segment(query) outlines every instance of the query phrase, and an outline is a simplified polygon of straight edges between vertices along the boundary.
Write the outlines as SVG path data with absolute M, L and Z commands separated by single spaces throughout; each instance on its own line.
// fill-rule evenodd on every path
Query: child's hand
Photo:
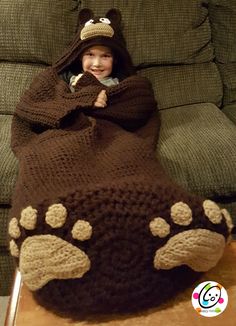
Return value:
M 107 99 L 106 90 L 103 90 L 99 93 L 94 105 L 96 107 L 103 108 L 107 106 Z

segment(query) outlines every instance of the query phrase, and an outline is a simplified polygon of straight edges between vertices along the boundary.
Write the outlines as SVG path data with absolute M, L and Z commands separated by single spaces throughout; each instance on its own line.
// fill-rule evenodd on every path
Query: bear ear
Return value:
M 112 24 L 119 26 L 121 24 L 122 16 L 120 10 L 119 10 L 115 8 L 112 9 L 111 9 L 106 13 L 106 17 L 112 22 Z
M 94 14 L 92 10 L 87 8 L 82 9 L 79 13 L 78 18 L 78 25 L 83 25 L 92 18 L 94 18 Z

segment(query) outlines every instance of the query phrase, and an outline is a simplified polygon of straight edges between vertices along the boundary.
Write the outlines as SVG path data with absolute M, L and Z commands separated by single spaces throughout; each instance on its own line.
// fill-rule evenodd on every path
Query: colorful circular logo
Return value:
M 224 287 L 220 284 L 214 281 L 205 281 L 207 282 L 200 283 L 194 290 L 192 294 L 192 304 L 195 310 L 201 315 L 207 317 L 214 317 L 219 315 L 226 309 L 228 302 L 228 296 L 226 291 Z

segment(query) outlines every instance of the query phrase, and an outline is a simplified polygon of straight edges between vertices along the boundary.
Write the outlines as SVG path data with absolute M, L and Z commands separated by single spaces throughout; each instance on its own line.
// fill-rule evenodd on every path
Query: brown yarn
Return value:
M 29 90 L 25 93 L 16 109 L 12 127 L 12 147 L 19 160 L 19 174 L 13 198 L 9 231 L 12 238 L 10 245 L 12 255 L 17 259 L 25 283 L 32 290 L 40 303 L 57 311 L 73 314 L 80 312 L 98 312 L 131 311 L 159 304 L 172 296 L 195 280 L 198 274 L 192 271 L 205 271 L 217 263 L 222 254 L 225 241 L 229 234 L 230 218 L 226 212 L 222 213 L 216 204 L 188 194 L 168 178 L 154 154 L 160 123 L 151 86 L 146 79 L 136 76 L 129 77 L 118 85 L 107 88 L 99 83 L 95 77 L 87 73 L 78 81 L 76 93 L 71 93 L 67 84 L 59 78 L 54 68 L 48 68 L 35 79 Z M 109 103 L 106 109 L 95 109 L 93 105 L 98 93 L 105 87 Z M 209 252 L 218 252 L 209 258 Z

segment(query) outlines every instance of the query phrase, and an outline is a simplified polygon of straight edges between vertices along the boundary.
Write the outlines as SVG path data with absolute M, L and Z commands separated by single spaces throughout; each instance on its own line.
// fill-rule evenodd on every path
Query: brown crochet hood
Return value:
M 135 71 L 130 54 L 127 49 L 125 40 L 121 30 L 121 21 L 122 19 L 120 11 L 116 9 L 111 9 L 106 13 L 105 17 L 95 17 L 91 9 L 83 9 L 79 12 L 78 21 L 78 31 L 71 45 L 63 56 L 56 62 L 54 66 L 59 74 L 69 70 L 74 74 L 82 73 L 82 68 L 81 57 L 84 51 L 89 48 L 96 45 L 101 45 L 109 47 L 112 51 L 114 58 L 112 77 L 116 77 L 121 80 L 135 73 Z

